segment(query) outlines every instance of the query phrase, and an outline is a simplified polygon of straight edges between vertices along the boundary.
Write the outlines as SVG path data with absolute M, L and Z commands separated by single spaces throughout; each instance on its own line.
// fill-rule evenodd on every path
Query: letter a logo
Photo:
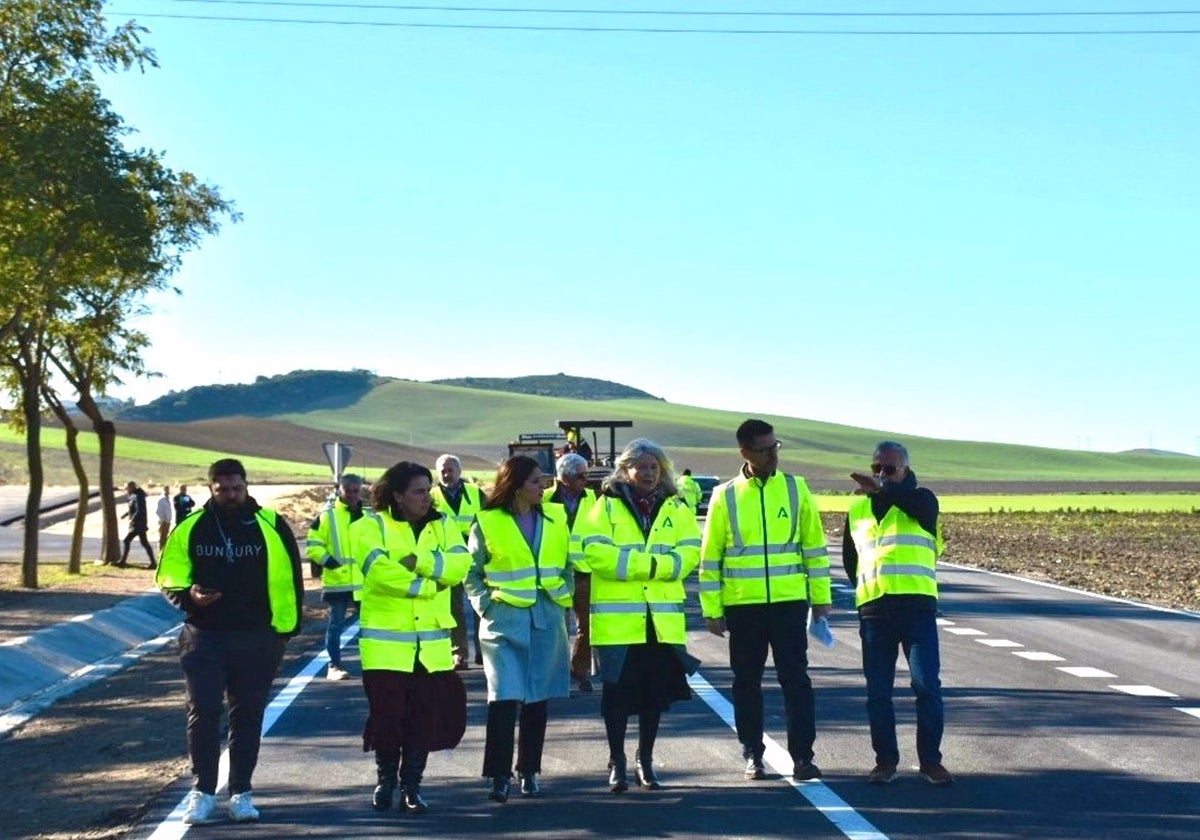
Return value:
M 672 521 L 669 516 L 663 520 L 663 527 L 674 527 Z
M 777 514 L 777 519 L 788 519 L 789 517 L 787 510 L 782 505 Z

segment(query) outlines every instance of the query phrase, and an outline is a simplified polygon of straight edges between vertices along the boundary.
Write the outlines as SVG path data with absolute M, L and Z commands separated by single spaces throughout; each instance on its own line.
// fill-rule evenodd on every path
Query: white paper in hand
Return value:
M 835 640 L 826 617 L 822 617 L 814 619 L 810 615 L 808 630 L 809 634 L 815 639 L 819 641 L 827 648 L 831 648 L 835 645 Z

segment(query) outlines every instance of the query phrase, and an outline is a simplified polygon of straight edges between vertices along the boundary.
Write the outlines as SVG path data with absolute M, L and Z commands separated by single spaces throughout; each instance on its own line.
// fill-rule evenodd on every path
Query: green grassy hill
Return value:
M 729 476 L 740 465 L 733 432 L 747 414 L 671 404 L 656 398 L 590 399 L 535 395 L 380 378 L 365 393 L 332 406 L 253 417 L 225 417 L 218 423 L 128 423 L 141 439 L 187 444 L 186 456 L 143 447 L 127 437 L 122 440 L 121 457 L 140 463 L 187 464 L 190 471 L 216 457 L 231 453 L 291 463 L 264 468 L 281 477 L 326 470 L 317 441 L 360 439 L 366 469 L 382 469 L 403 457 L 432 462 L 438 452 L 449 451 L 468 457 L 470 469 L 481 470 L 505 457 L 507 443 L 523 432 L 555 430 L 558 419 L 631 420 L 633 428 L 618 430 L 618 448 L 633 437 L 648 437 L 664 446 L 678 468 L 689 467 L 696 473 Z M 900 439 L 909 447 L 915 469 L 926 484 L 960 492 L 1038 492 L 1099 490 L 1200 490 L 1200 457 L 1155 452 L 1095 453 L 1002 444 L 940 440 L 896 434 L 885 429 L 852 427 L 781 416 L 759 415 L 773 424 L 784 445 L 780 458 L 785 469 L 802 474 L 818 489 L 850 490 L 847 472 L 865 467 L 875 442 L 887 438 Z M 23 471 L 24 452 L 18 437 L 0 434 L 0 479 L 15 483 Z M 607 449 L 606 433 L 596 450 Z

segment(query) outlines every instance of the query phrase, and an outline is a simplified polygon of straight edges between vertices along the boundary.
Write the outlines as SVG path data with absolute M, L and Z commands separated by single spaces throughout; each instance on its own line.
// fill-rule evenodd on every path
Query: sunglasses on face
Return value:
M 746 451 L 760 455 L 767 455 L 781 449 L 783 444 L 779 441 L 775 441 L 774 443 L 760 447 L 746 447 Z
M 895 475 L 902 467 L 894 465 L 885 465 L 878 463 L 871 464 L 872 473 L 876 475 L 883 474 L 890 477 Z

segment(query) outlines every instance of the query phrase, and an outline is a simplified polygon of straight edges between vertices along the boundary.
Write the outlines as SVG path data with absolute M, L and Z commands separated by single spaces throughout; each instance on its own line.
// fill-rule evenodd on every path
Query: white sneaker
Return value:
M 327 675 L 327 680 L 338 681 L 346 679 L 349 677 L 348 672 L 338 666 L 332 664 L 328 666 Z
M 231 795 L 229 806 L 229 817 L 236 822 L 247 822 L 259 820 L 260 813 L 253 805 L 250 791 Z
M 185 799 L 186 806 L 182 820 L 183 824 L 192 825 L 204 824 L 211 821 L 216 802 L 215 796 L 198 790 L 192 790 Z

